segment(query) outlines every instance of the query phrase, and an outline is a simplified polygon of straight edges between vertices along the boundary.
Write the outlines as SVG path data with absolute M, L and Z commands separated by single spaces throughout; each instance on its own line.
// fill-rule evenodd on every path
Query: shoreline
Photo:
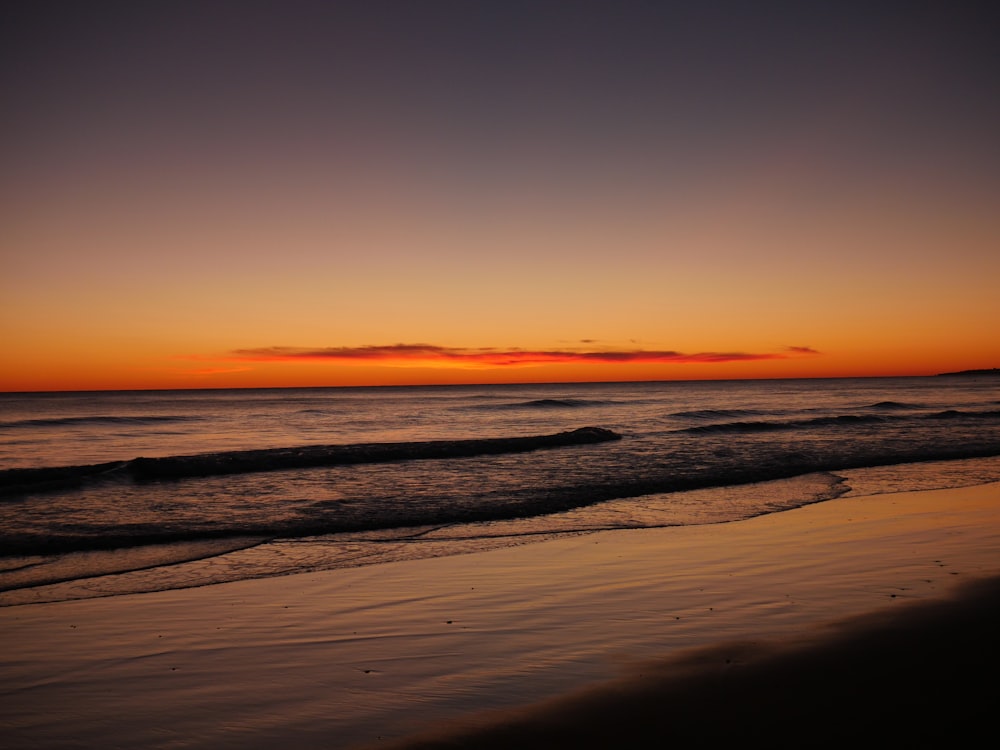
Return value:
M 546 701 L 576 701 L 578 690 L 622 689 L 638 666 L 713 653 L 737 641 L 773 642 L 794 637 L 804 653 L 819 653 L 815 634 L 829 632 L 825 623 L 861 616 L 876 618 L 923 602 L 948 601 L 940 620 L 960 623 L 958 603 L 948 600 L 963 583 L 1000 575 L 1000 483 L 965 488 L 845 498 L 738 522 L 711 526 L 613 531 L 471 554 L 160 592 L 0 609 L 0 637 L 13 647 L 0 665 L 3 694 L 0 721 L 8 748 L 114 745 L 154 747 L 269 747 L 280 741 L 300 747 L 380 747 L 418 737 L 457 737 L 475 723 L 550 709 Z M 967 648 L 984 647 L 983 668 L 991 668 L 995 647 L 968 640 Z

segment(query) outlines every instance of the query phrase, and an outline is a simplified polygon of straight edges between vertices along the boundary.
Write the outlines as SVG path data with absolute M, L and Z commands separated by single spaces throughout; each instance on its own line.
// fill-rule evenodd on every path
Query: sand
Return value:
M 986 725 L 997 695 L 989 680 L 995 673 L 1000 534 L 1000 483 L 969 488 L 842 499 L 736 523 L 712 526 L 606 532 L 481 553 L 156 593 L 0 609 L 0 730 L 4 747 L 472 747 L 635 746 L 650 740 L 760 739 L 773 745 L 817 746 L 876 738 L 913 741 L 962 738 Z

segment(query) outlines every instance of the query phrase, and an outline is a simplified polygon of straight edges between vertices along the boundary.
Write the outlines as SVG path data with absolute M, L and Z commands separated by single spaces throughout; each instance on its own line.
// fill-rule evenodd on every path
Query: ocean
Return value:
M 727 523 L 845 497 L 1000 482 L 1000 378 L 986 374 L 930 377 L 796 380 L 0 394 L 0 606 L 136 593 L 471 552 L 602 530 Z

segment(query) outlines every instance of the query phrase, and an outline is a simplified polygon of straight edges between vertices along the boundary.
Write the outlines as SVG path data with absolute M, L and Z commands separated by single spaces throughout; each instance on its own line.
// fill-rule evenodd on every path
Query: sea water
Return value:
M 963 486 L 1000 480 L 1000 377 L 967 375 L 905 378 L 409 387 L 0 394 L 0 605 L 114 595 L 468 552 L 602 530 L 731 522 L 849 495 Z M 563 438 L 584 427 L 600 442 Z

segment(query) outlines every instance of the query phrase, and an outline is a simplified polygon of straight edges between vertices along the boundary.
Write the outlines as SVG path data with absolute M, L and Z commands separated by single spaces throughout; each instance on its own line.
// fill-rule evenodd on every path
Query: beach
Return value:
M 993 731 L 1000 591 L 1000 221 L 1000 107 L 994 9 L 984 3 L 706 3 L 358 2 L 58 2 L 4 4 L 5 204 L 0 300 L 0 750 L 416 750 L 420 748 L 818 747 L 979 745 Z
M 590 533 L 482 552 L 183 589 L 0 609 L 2 703 L 0 721 L 6 747 L 266 747 L 569 746 L 635 743 L 642 737 L 771 736 L 775 744 L 815 744 L 853 736 L 917 737 L 950 736 L 985 724 L 984 710 L 997 691 L 968 681 L 969 674 L 989 677 L 998 663 L 992 635 L 997 618 L 996 576 L 1000 573 L 1000 483 L 962 488 L 843 498 L 731 523 Z M 816 723 L 814 737 L 780 734 Z

